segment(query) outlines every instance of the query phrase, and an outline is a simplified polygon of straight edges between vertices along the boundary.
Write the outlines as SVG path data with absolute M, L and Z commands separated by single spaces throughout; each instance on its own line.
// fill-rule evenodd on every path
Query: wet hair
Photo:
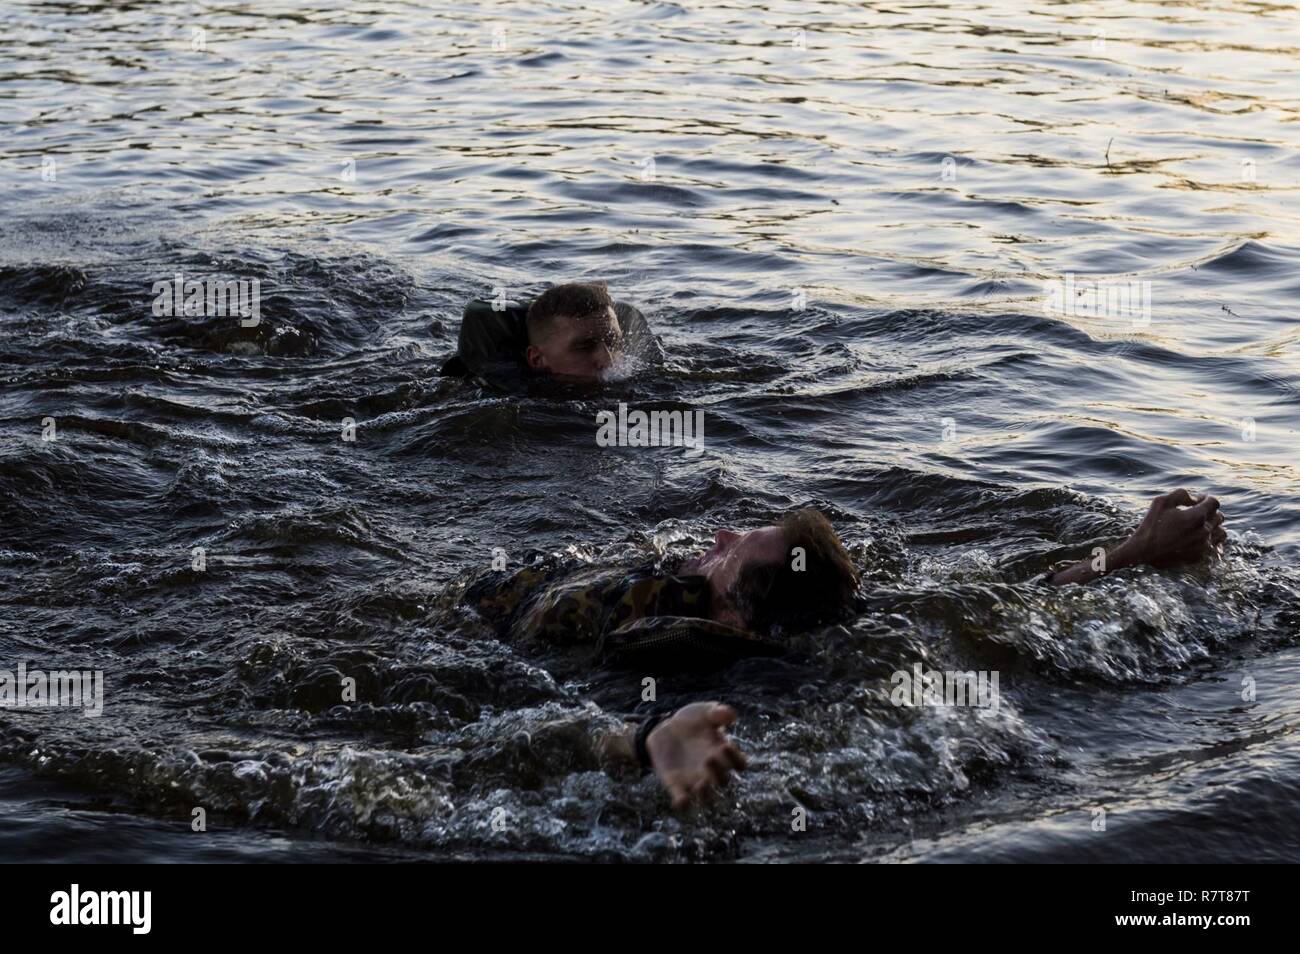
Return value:
M 526 322 L 529 341 L 535 343 L 547 334 L 557 318 L 563 316 L 580 319 L 596 317 L 605 314 L 607 309 L 613 309 L 614 303 L 604 282 L 562 284 L 548 289 L 531 304 L 527 313 Z
M 778 524 L 786 538 L 787 555 L 777 562 L 747 567 L 740 572 L 728 595 L 729 601 L 739 610 L 750 628 L 759 633 L 771 633 L 774 629 L 793 630 L 807 628 L 842 616 L 851 604 L 859 582 L 858 575 L 846 550 L 826 517 L 815 508 L 804 508 L 787 516 Z M 796 569 L 795 547 L 803 549 L 802 569 Z

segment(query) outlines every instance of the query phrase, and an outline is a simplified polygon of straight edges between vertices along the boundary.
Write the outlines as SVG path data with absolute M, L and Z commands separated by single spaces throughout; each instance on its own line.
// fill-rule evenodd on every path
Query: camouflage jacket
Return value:
M 781 648 L 753 634 L 709 619 L 710 593 L 706 578 L 675 572 L 676 566 L 657 567 L 650 563 L 620 568 L 596 567 L 582 561 L 547 558 L 515 571 L 494 571 L 474 581 L 465 592 L 464 601 L 496 628 L 499 636 L 524 645 L 589 645 L 602 663 L 629 664 L 650 658 L 684 664 L 706 664 L 744 656 L 779 652 Z

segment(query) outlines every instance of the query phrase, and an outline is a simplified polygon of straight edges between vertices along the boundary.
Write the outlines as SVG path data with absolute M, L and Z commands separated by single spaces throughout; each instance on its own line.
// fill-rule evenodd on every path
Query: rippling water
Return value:
M 1297 489 L 1300 14 L 1288 6 L 1209 0 L 1199 3 L 694 4 L 426 3 L 7 3 L 0 13 L 1 316 L 0 667 L 101 668 L 109 684 L 101 719 L 63 710 L 0 710 L 0 856 L 22 860 L 523 857 L 673 859 L 1294 860 L 1300 840 L 1300 594 Z M 661 685 L 661 698 L 723 697 L 736 704 L 753 768 L 716 806 L 672 817 L 651 780 L 599 771 L 587 733 L 638 702 L 639 680 L 513 652 L 453 605 L 458 585 L 504 550 L 570 550 L 601 560 L 698 547 L 718 525 L 754 525 L 808 501 L 824 508 L 853 547 L 870 610 L 851 624 L 802 638 L 799 657 Z M 666 365 L 594 396 L 526 400 L 437 377 L 467 299 L 596 277 L 647 314 L 669 351 Z M 1049 561 L 1125 534 L 1151 495 L 1181 484 L 1223 500 L 1233 547 L 1218 564 L 1046 592 L 1021 582 Z M 619 400 L 704 409 L 708 452 L 595 448 L 593 414 Z M 152 284 L 178 273 L 260 280 L 262 324 L 152 315 Z M 913 664 L 1001 671 L 1000 711 L 893 708 L 887 676 Z M 1071 275 L 1150 283 L 1150 321 L 1044 313 L 1044 285 Z M 357 678 L 360 703 L 338 705 L 342 677 Z M 194 807 L 209 812 L 206 835 L 189 831 Z

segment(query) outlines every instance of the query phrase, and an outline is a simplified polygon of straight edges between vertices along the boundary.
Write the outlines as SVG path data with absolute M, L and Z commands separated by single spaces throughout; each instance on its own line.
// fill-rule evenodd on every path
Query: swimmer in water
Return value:
M 562 284 L 551 288 L 530 303 L 513 303 L 502 298 L 489 301 L 475 299 L 467 303 L 458 335 L 457 352 L 439 369 L 441 374 L 507 387 L 521 378 L 550 378 L 571 384 L 588 385 L 614 380 L 639 368 L 660 364 L 664 355 L 662 345 L 653 334 L 644 315 L 630 303 L 613 301 L 604 282 Z
M 538 297 L 528 309 L 526 323 L 529 343 L 524 356 L 526 366 L 533 374 L 548 374 L 576 381 L 594 382 L 602 379 L 623 356 L 624 342 L 614 303 L 604 283 L 573 283 L 553 287 Z
M 544 558 L 513 572 L 502 570 L 486 574 L 470 584 L 461 598 L 510 642 L 528 649 L 546 646 L 589 646 L 600 661 L 618 663 L 668 655 L 685 664 L 779 651 L 780 643 L 769 639 L 776 630 L 797 631 L 842 617 L 852 604 L 859 579 L 850 557 L 826 517 L 811 507 L 789 514 L 780 523 L 744 532 L 718 530 L 713 548 L 695 557 L 619 568 L 595 567 L 583 560 Z
M 654 661 L 689 667 L 782 651 L 781 643 L 767 639 L 775 630 L 793 631 L 842 617 L 850 607 L 859 581 L 849 556 L 824 514 L 807 507 L 772 525 L 744 532 L 719 530 L 711 549 L 691 559 L 610 569 L 578 561 L 540 560 L 514 572 L 496 571 L 474 581 L 461 599 L 494 627 L 502 638 L 521 646 L 589 646 L 601 662 L 618 665 Z M 745 767 L 745 758 L 725 730 L 738 718 L 735 709 L 717 702 L 699 702 L 631 724 L 605 740 L 604 750 L 618 760 L 638 761 L 644 770 L 653 770 L 678 809 Z
M 543 562 L 509 574 L 498 572 L 473 583 L 463 597 L 510 640 L 594 645 L 598 656 L 619 662 L 669 650 L 680 660 L 737 657 L 773 647 L 766 636 L 840 618 L 849 611 L 859 579 L 846 550 L 823 514 L 806 507 L 774 525 L 743 532 L 720 530 L 710 551 L 676 564 L 617 571 Z M 709 700 L 628 724 L 606 742 L 606 751 L 654 772 L 678 809 L 727 781 L 732 772 L 745 769 L 746 758 L 726 731 L 739 718 L 735 708 Z M 1102 558 L 1089 558 L 1036 577 L 1036 582 L 1055 585 L 1085 583 L 1123 568 L 1141 565 L 1166 566 L 1203 560 L 1227 540 L 1218 499 L 1180 489 L 1155 498 L 1136 531 Z M 803 550 L 802 570 L 790 555 Z

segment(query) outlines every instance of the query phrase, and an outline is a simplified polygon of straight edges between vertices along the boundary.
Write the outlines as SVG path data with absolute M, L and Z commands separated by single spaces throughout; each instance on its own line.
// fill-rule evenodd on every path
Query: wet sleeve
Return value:
M 462 602 L 476 610 L 480 616 L 498 628 L 505 626 L 520 605 L 549 575 L 547 567 L 528 566 L 514 572 L 502 571 L 492 571 L 475 580 L 466 590 Z

